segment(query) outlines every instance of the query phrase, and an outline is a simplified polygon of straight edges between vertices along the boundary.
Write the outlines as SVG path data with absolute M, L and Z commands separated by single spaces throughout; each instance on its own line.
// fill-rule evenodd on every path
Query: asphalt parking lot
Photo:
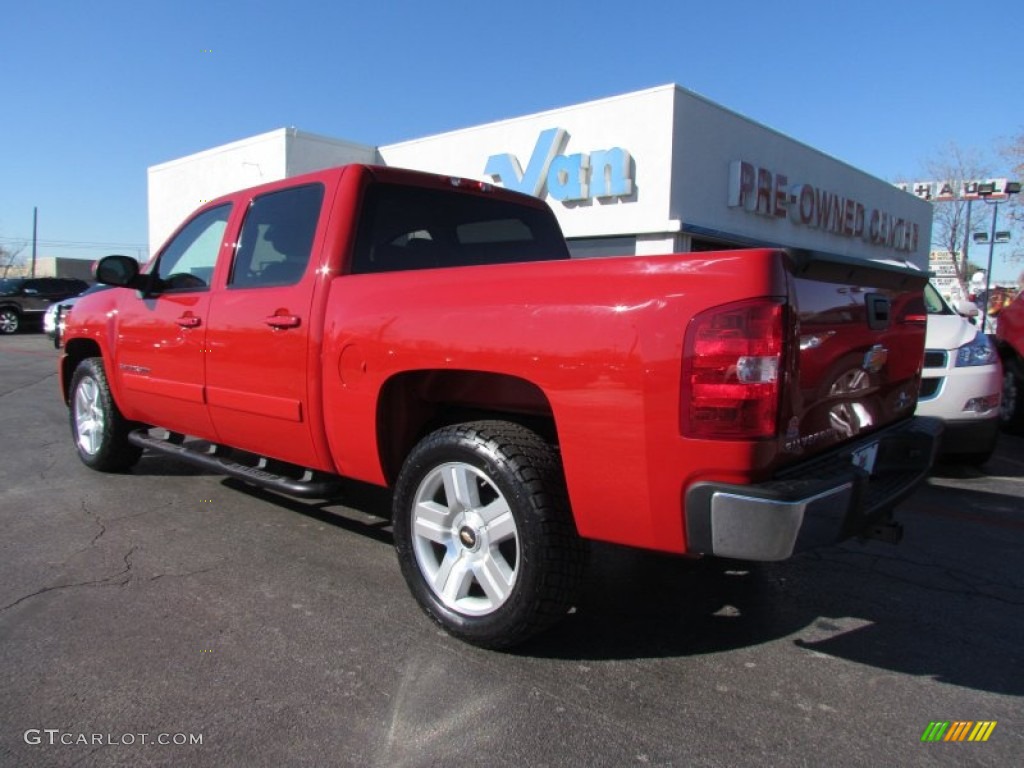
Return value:
M 512 654 L 473 649 L 442 634 L 423 616 L 407 592 L 391 548 L 386 495 L 353 486 L 341 505 L 292 501 L 155 457 L 145 457 L 130 475 L 98 475 L 81 466 L 72 447 L 55 374 L 57 354 L 41 334 L 0 337 L 0 523 L 0 764 L 5 766 L 296 765 L 422 766 L 829 765 L 1015 765 L 1024 759 L 1024 439 L 1004 436 L 996 456 L 982 471 L 946 465 L 899 510 L 907 533 L 901 546 L 849 543 L 767 566 L 697 562 L 597 545 L 585 596 L 563 624 Z M 996 721 L 987 742 L 921 742 L 932 721 Z

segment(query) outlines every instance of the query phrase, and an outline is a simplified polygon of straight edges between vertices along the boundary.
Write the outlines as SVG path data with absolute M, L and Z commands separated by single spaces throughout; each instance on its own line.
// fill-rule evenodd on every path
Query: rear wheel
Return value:
M 79 363 L 73 374 L 70 390 L 70 426 L 75 445 L 81 460 L 88 466 L 99 471 L 110 472 L 123 471 L 137 463 L 142 453 L 142 449 L 128 442 L 127 435 L 136 425 L 124 419 L 112 397 L 101 358 L 87 358 Z
M 17 310 L 10 308 L 4 308 L 0 310 L 0 333 L 5 334 L 13 334 L 17 332 L 20 326 L 20 316 Z
M 586 550 L 571 518 L 558 453 L 534 432 L 507 422 L 485 421 L 447 427 L 434 432 L 417 445 L 408 458 L 397 481 L 394 506 L 395 544 L 402 572 L 422 609 L 449 633 L 478 646 L 501 649 L 523 641 L 560 619 L 572 605 L 584 571 Z

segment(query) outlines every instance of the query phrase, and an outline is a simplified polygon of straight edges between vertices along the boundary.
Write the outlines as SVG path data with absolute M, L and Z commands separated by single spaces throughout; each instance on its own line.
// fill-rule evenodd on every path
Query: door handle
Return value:
M 275 329 L 279 329 L 294 328 L 300 326 L 300 317 L 292 315 L 273 315 L 265 318 L 265 323 L 269 326 Z
M 186 314 L 177 318 L 175 321 L 179 326 L 186 328 L 191 328 L 198 327 L 201 323 L 201 318 L 190 314 Z

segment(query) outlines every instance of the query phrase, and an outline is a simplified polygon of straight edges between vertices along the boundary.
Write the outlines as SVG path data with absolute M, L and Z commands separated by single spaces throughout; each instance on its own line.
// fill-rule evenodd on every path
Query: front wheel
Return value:
M 532 431 L 508 422 L 482 421 L 443 428 L 429 435 L 412 450 L 397 480 L 393 513 L 395 544 L 402 572 L 415 597 L 427 614 L 451 634 L 480 647 L 503 648 L 518 644 L 562 618 L 573 604 L 585 567 L 586 547 L 578 535 L 569 510 L 560 461 L 555 450 Z
M 95 470 L 106 472 L 124 471 L 138 462 L 143 449 L 129 443 L 127 435 L 135 425 L 124 419 L 112 397 L 101 358 L 87 358 L 79 363 L 73 374 L 70 389 L 70 427 L 77 451 L 83 463 Z
M 13 334 L 17 332 L 20 326 L 20 316 L 16 309 L 8 308 L 4 308 L 0 310 L 0 333 L 5 334 Z

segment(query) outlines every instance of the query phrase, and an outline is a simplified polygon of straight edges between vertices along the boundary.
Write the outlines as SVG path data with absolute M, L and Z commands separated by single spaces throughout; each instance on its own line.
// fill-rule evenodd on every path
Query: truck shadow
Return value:
M 852 542 L 798 556 L 780 564 L 754 564 L 712 560 L 691 561 L 603 545 L 595 545 L 588 584 L 578 607 L 566 620 L 517 651 L 523 655 L 547 658 L 609 660 L 706 655 L 783 640 L 809 654 L 823 654 L 907 675 L 926 676 L 958 686 L 1018 696 L 1024 695 L 1024 668 L 1018 640 L 1024 633 L 1024 584 L 1018 572 L 1019 553 L 1024 545 L 1024 523 L 996 516 L 944 514 L 956 501 L 950 501 L 951 489 L 927 487 L 910 499 L 902 517 L 911 532 L 902 546 Z M 1020 508 L 1020 498 L 977 491 L 960 491 L 976 509 Z
M 798 556 L 779 564 L 753 564 L 722 560 L 693 560 L 593 542 L 585 588 L 575 609 L 555 627 L 512 652 L 515 656 L 572 660 L 621 660 L 709 655 L 782 641 L 808 655 L 826 655 L 907 675 L 926 676 L 958 686 L 1012 695 L 1024 695 L 1024 673 L 1018 641 L 1024 632 L 1024 584 L 1018 574 L 1016 553 L 1024 546 L 1024 522 L 983 517 L 985 509 L 1019 508 L 1019 497 L 929 485 L 906 502 L 899 515 L 910 534 L 902 546 L 853 542 Z M 390 546 L 389 491 L 347 482 L 341 500 L 317 503 L 290 499 L 226 478 L 225 486 Z M 966 519 L 950 510 L 962 501 L 981 513 Z
M 1019 477 L 1024 466 L 1024 437 L 1001 432 L 998 439 L 996 452 L 990 460 L 981 466 L 977 466 L 964 462 L 961 457 L 956 455 L 939 456 L 930 474 L 935 477 L 959 480 L 968 480 L 979 479 L 996 475 Z

